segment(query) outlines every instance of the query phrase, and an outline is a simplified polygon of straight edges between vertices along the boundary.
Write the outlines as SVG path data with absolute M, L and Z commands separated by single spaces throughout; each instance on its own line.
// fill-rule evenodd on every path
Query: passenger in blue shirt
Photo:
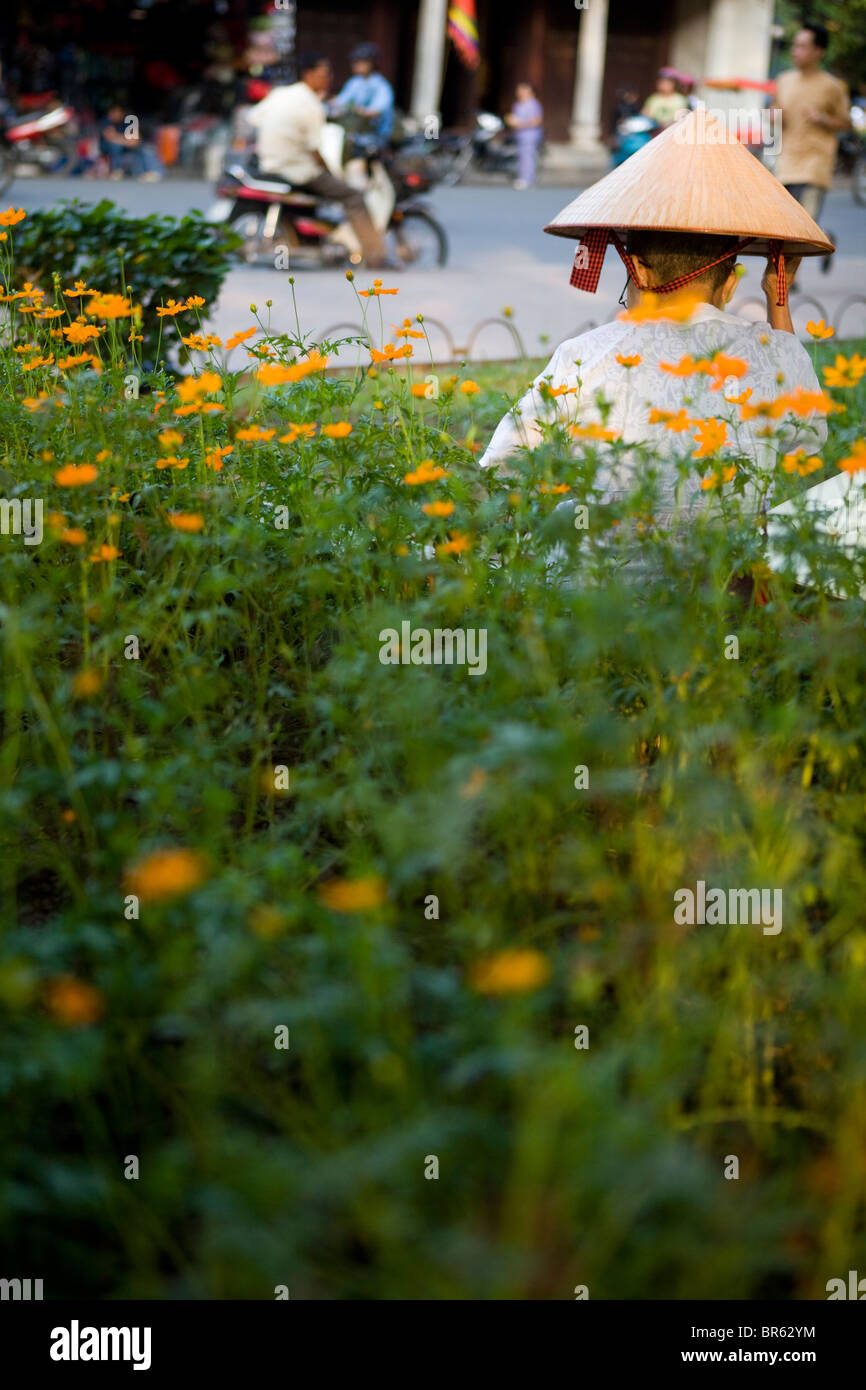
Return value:
M 379 51 L 374 43 L 364 43 L 353 49 L 350 58 L 353 74 L 330 104 L 335 113 L 346 110 L 370 119 L 372 132 L 383 142 L 390 138 L 394 121 L 394 96 L 392 87 L 385 77 L 378 71 Z

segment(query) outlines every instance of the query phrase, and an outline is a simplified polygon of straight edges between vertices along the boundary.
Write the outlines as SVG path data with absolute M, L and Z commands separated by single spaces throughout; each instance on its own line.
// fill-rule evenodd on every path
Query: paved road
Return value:
M 437 188 L 430 204 L 449 234 L 450 256 L 445 270 L 388 272 L 386 283 L 400 285 L 400 296 L 382 299 L 386 325 L 422 311 L 437 355 L 446 356 L 452 341 L 459 355 L 470 343 L 476 326 L 488 317 L 499 317 L 504 306 L 514 308 L 514 322 L 528 353 L 535 355 L 591 324 L 611 318 L 626 277 L 617 256 L 609 251 L 597 294 L 590 297 L 567 284 L 574 244 L 545 234 L 540 229 L 577 191 L 546 187 L 519 193 L 506 186 Z M 835 234 L 839 248 L 829 275 L 822 274 L 818 259 L 805 260 L 798 276 L 799 293 L 791 300 L 795 326 L 802 332 L 807 318 L 824 315 L 831 324 L 844 309 L 839 331 L 849 336 L 866 335 L 866 302 L 843 309 L 850 296 L 866 296 L 866 210 L 854 204 L 846 181 L 828 196 L 823 222 Z M 183 213 L 193 208 L 206 210 L 213 198 L 206 183 L 171 179 L 158 184 L 41 178 L 17 180 L 7 197 L 30 210 L 70 196 L 93 202 L 107 196 L 132 213 Z M 286 273 L 256 266 L 231 271 L 211 321 L 211 330 L 225 336 L 252 323 L 248 305 L 272 299 L 271 323 L 279 332 L 295 327 Z M 303 331 L 318 335 L 337 324 L 361 326 L 357 302 L 341 271 L 297 271 L 296 292 Z M 505 323 L 482 328 L 472 343 L 472 358 L 517 356 L 519 352 Z M 744 302 L 760 295 L 761 261 L 746 257 L 747 272 L 735 301 L 754 317 L 764 313 Z M 362 272 L 358 284 L 368 283 Z

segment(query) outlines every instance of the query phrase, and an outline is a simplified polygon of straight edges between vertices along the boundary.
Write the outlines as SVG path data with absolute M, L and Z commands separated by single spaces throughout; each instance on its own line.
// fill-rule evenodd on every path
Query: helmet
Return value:
M 375 43 L 369 42 L 365 42 L 358 45 L 351 51 L 350 60 L 353 63 L 364 61 L 365 62 L 370 62 L 374 67 L 378 66 L 380 56 L 378 47 Z

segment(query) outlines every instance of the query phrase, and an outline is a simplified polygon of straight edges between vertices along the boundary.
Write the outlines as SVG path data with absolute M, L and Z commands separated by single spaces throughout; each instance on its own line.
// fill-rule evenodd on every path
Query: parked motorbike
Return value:
M 855 103 L 850 110 L 852 129 L 841 133 L 838 148 L 838 167 L 841 172 L 850 174 L 853 198 L 860 206 L 866 206 L 866 112 L 863 107 Z
M 359 265 L 362 259 L 360 243 L 341 206 L 297 188 L 277 175 L 260 173 L 254 155 L 230 158 L 217 186 L 217 199 L 207 214 L 210 221 L 227 223 L 244 238 L 240 255 L 248 264 L 267 263 L 281 268 Z M 345 168 L 346 133 L 340 125 L 326 124 L 321 153 L 332 172 L 363 191 L 372 222 L 385 234 L 386 255 L 391 263 L 422 268 L 444 265 L 447 258 L 446 233 L 418 199 L 434 182 L 416 160 L 395 157 L 386 164 L 382 150 L 349 144 Z M 284 247 L 287 261 L 281 266 L 279 250 Z
M 41 107 L 26 114 L 14 110 L 6 103 L 0 110 L 0 197 L 5 193 L 12 181 L 19 163 L 33 164 L 43 173 L 55 172 L 71 159 L 72 149 L 70 138 L 75 132 L 75 114 L 72 108 L 53 100 L 50 92 Z

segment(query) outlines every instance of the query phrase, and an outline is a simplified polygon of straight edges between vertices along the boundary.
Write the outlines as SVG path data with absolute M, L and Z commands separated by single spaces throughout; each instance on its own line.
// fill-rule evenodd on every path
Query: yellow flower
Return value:
M 450 472 L 438 466 L 434 465 L 432 460 L 427 459 L 422 461 L 416 470 L 407 472 L 403 479 L 404 483 L 410 485 L 420 485 L 450 476 Z
M 619 439 L 619 431 L 604 428 L 597 423 L 584 426 L 575 425 L 569 426 L 569 432 L 576 438 L 585 438 L 608 441 Z
M 11 206 L 4 212 L 0 212 L 0 226 L 9 227 L 14 226 L 25 218 L 26 214 L 24 210 L 20 209 L 16 212 Z
M 60 486 L 78 486 L 93 482 L 98 475 L 98 469 L 93 464 L 67 464 L 55 473 L 54 478 L 55 483 Z
M 156 467 L 161 470 L 167 468 L 172 468 L 178 470 L 183 470 L 189 465 L 189 455 L 181 458 L 175 455 L 169 455 L 156 460 Z
M 75 546 L 79 546 L 85 544 L 87 539 L 86 532 L 79 528 L 66 528 L 60 534 L 60 540 L 68 544 Z
M 833 336 L 835 332 L 835 328 L 826 326 L 822 317 L 817 323 L 810 320 L 806 326 L 807 332 L 815 339 L 827 339 Z
M 840 461 L 840 469 L 852 475 L 866 469 L 866 439 L 859 439 L 854 445 L 851 454 Z
M 201 532 L 204 525 L 204 518 L 199 514 L 169 513 L 167 519 L 170 526 L 179 531 L 189 533 Z
M 684 296 L 673 303 L 667 302 L 666 297 L 646 292 L 642 298 L 642 303 L 631 310 L 626 310 L 617 315 L 618 319 L 631 322 L 674 321 L 684 321 L 690 319 L 699 301 L 698 296 Z
M 351 423 L 347 421 L 343 421 L 321 426 L 321 434 L 334 438 L 343 438 L 347 436 L 351 433 L 352 427 Z
M 831 367 L 826 366 L 822 369 L 826 385 L 841 388 L 854 387 L 866 373 L 866 358 L 854 353 L 849 360 L 842 355 L 836 355 L 835 366 Z
M 684 407 L 675 413 L 655 408 L 650 411 L 649 417 L 649 423 L 664 423 L 666 429 L 676 432 L 683 432 L 690 429 L 695 422 L 688 415 Z
M 454 512 L 455 506 L 454 502 L 450 501 L 432 501 L 422 505 L 422 511 L 429 516 L 440 517 L 445 517 L 449 516 Z
M 170 297 L 166 305 L 157 307 L 156 311 L 157 317 L 166 317 L 175 316 L 186 308 L 183 302 L 179 302 Z
M 299 438 L 308 439 L 314 435 L 316 428 L 316 423 L 296 423 L 291 425 L 287 434 L 279 437 L 279 443 L 292 444 Z
M 464 533 L 455 532 L 451 532 L 451 538 L 449 541 L 436 546 L 436 551 L 437 555 L 457 554 L 470 549 L 472 545 L 471 537 Z
M 469 395 L 478 393 L 480 389 L 476 382 L 472 380 L 467 380 L 462 382 L 459 389 L 462 394 Z
M 81 698 L 89 698 L 99 692 L 103 683 L 101 674 L 95 668 L 84 668 L 74 675 L 72 682 L 72 689 L 74 694 Z
M 216 335 L 210 334 L 206 335 L 198 334 L 192 334 L 181 339 L 184 345 L 192 350 L 205 351 L 209 351 L 214 347 L 222 347 L 221 339 Z
M 425 383 L 413 383 L 410 387 L 410 392 L 413 397 L 426 398 L 427 394 L 430 389 L 429 385 Z
M 84 352 L 76 355 L 69 355 L 57 361 L 56 365 L 59 369 L 64 370 L 89 362 L 95 365 L 98 365 L 98 360 L 93 354 Z
M 183 848 L 156 850 L 127 869 L 124 875 L 124 883 L 129 892 L 137 896 L 141 902 L 149 903 L 165 901 L 187 894 L 199 886 L 207 876 L 207 861 L 199 852 Z
M 219 374 L 211 371 L 206 371 L 197 376 L 189 377 L 177 383 L 176 387 L 178 398 L 185 402 L 193 402 L 198 400 L 202 395 L 214 393 L 222 388 L 222 381 Z
M 45 985 L 45 1001 L 48 1012 L 61 1025 L 72 1028 L 89 1026 L 97 1021 L 104 1011 L 104 999 L 100 992 L 92 986 L 68 974 L 49 979 Z
M 398 293 L 398 289 L 394 288 L 382 288 L 382 279 L 375 279 L 373 285 L 372 289 L 357 291 L 361 297 L 366 297 L 384 295 L 389 295 Z
M 191 296 L 186 299 L 185 308 L 190 309 L 204 307 L 207 301 L 201 296 Z
M 179 431 L 172 429 L 168 429 L 158 433 L 158 439 L 161 446 L 166 449 L 183 444 L 183 436 Z
M 705 420 L 696 421 L 695 441 L 698 445 L 697 449 L 693 451 L 692 458 L 702 458 L 715 454 L 727 442 L 727 426 L 725 422 L 711 417 Z
M 233 452 L 233 446 L 214 447 L 206 450 L 205 460 L 206 466 L 216 472 L 221 471 L 223 467 L 223 459 Z
M 369 911 L 380 907 L 386 898 L 386 886 L 384 880 L 378 875 L 373 874 L 352 880 L 332 880 L 321 885 L 318 890 L 318 897 L 324 906 L 334 911 L 345 913 Z
M 390 361 L 402 358 L 410 358 L 413 354 L 413 350 L 410 344 L 406 343 L 401 348 L 395 348 L 394 343 L 386 343 L 381 350 L 373 348 L 369 349 L 371 357 L 374 362 L 379 362 Z
M 103 543 L 100 547 L 98 551 L 93 553 L 89 558 L 92 563 L 99 563 L 103 561 L 110 561 L 116 559 L 121 555 L 121 551 L 116 547 L 112 545 Z
M 549 961 L 538 951 L 532 948 L 510 948 L 476 962 L 469 973 L 470 985 L 477 993 L 496 996 L 534 991 L 544 985 L 551 975 Z
M 640 364 L 643 360 L 641 354 L 623 355 L 618 353 L 616 356 L 616 361 L 625 367 L 630 368 Z
M 563 494 L 569 492 L 570 489 L 568 484 L 551 485 L 543 481 L 539 486 L 539 492 L 546 494 Z
M 65 289 L 61 292 L 66 296 L 71 297 L 81 297 L 85 294 L 90 293 L 95 293 L 88 288 L 85 281 L 79 279 L 75 281 L 72 289 Z

